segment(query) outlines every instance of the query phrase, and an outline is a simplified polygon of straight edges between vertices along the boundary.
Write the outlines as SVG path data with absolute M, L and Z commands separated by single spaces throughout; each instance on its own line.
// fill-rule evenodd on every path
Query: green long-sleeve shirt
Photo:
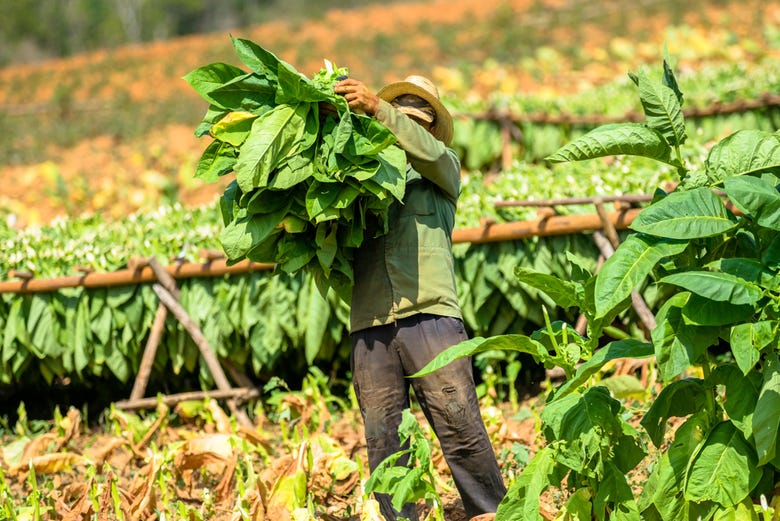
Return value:
M 381 101 L 375 117 L 396 135 L 400 147 L 406 151 L 408 161 L 406 187 L 403 204 L 396 202 L 390 207 L 388 233 L 383 236 L 367 239 L 356 252 L 354 262 L 355 282 L 352 294 L 350 328 L 352 332 L 374 326 L 392 323 L 399 319 L 419 313 L 427 313 L 445 316 L 462 317 L 457 298 L 451 238 L 457 201 L 460 191 L 460 164 L 456 154 L 419 125 L 384 101 Z

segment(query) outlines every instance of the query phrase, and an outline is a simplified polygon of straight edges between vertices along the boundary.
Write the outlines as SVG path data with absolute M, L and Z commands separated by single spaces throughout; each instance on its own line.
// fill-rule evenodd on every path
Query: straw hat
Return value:
M 392 83 L 379 90 L 376 96 L 390 103 L 401 95 L 411 94 L 417 96 L 429 104 L 435 112 L 434 124 L 431 133 L 449 147 L 453 137 L 453 120 L 451 115 L 444 105 L 440 102 L 438 91 L 432 81 L 422 76 L 412 75 L 399 82 Z M 427 120 L 425 112 L 415 107 L 403 107 L 403 111 L 417 116 Z

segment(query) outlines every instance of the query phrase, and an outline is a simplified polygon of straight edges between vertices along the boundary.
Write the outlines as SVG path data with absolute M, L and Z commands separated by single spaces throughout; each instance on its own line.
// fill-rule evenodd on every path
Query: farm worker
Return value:
M 400 450 L 397 428 L 410 401 L 410 383 L 423 412 L 438 438 L 468 516 L 482 520 L 491 519 L 507 490 L 481 417 L 470 358 L 457 359 L 426 378 L 407 379 L 445 349 L 467 339 L 457 297 L 451 236 L 460 188 L 460 162 L 450 145 L 453 135 L 453 118 L 439 99 L 437 88 L 427 77 L 409 76 L 405 80 L 387 85 L 374 95 L 362 82 L 349 78 L 336 82 L 335 92 L 344 96 L 350 107 L 377 119 L 397 137 L 397 144 L 407 153 L 407 178 L 403 204 L 394 203 L 389 212 L 389 234 L 375 238 L 369 229 L 354 259 L 355 282 L 353 287 L 350 320 L 353 382 L 364 422 L 370 470 L 374 470 L 383 459 Z M 400 513 L 393 509 L 389 495 L 377 494 L 382 514 L 390 521 L 402 516 L 414 521 L 418 519 L 413 503 L 405 505 Z

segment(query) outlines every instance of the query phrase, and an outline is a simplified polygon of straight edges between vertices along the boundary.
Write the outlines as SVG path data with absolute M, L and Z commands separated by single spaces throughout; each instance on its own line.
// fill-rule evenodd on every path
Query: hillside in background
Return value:
M 489 108 L 506 96 L 564 97 L 618 78 L 646 63 L 658 64 L 664 44 L 683 69 L 718 60 L 751 62 L 770 52 L 778 37 L 780 6 L 760 1 L 679 2 L 656 0 L 586 2 L 571 0 L 452 0 L 367 6 L 361 8 L 331 10 L 316 20 L 274 21 L 237 31 L 232 35 L 251 39 L 309 75 L 319 70 L 327 58 L 376 88 L 414 72 L 435 78 L 447 102 Z M 99 212 L 113 219 L 175 200 L 191 205 L 212 201 L 222 186 L 205 186 L 193 178 L 195 164 L 207 142 L 196 140 L 192 132 L 207 108 L 181 78 L 190 70 L 217 61 L 239 64 L 226 31 L 79 55 L 67 59 L 0 69 L 0 174 L 6 181 L 0 193 L 0 214 L 15 227 L 47 222 L 56 216 Z

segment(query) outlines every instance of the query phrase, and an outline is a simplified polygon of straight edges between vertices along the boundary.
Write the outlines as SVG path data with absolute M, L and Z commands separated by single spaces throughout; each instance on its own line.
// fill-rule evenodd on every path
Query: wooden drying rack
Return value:
M 169 406 L 183 401 L 208 397 L 225 401 L 241 425 L 251 427 L 251 421 L 239 405 L 243 402 L 259 397 L 259 393 L 249 378 L 226 360 L 220 361 L 200 329 L 179 302 L 179 291 L 175 280 L 198 277 L 210 277 L 273 269 L 273 264 L 244 261 L 229 265 L 221 251 L 204 250 L 199 253 L 204 263 L 191 263 L 176 258 L 171 265 L 164 266 L 155 258 L 134 258 L 129 261 L 127 269 L 102 273 L 80 268 L 80 274 L 46 279 L 36 279 L 31 273 L 16 271 L 9 272 L 10 277 L 20 279 L 0 282 L 0 293 L 6 292 L 22 294 L 48 292 L 71 287 L 94 288 L 149 283 L 160 300 L 129 399 L 114 403 L 116 407 L 122 409 L 143 409 L 156 407 L 159 399 Z M 633 205 L 649 200 L 651 196 L 617 196 L 531 201 L 505 201 L 496 203 L 496 207 L 529 206 L 538 208 L 536 220 L 505 223 L 484 221 L 480 227 L 454 230 L 452 243 L 481 243 L 509 241 L 538 236 L 550 236 L 593 231 L 593 239 L 600 251 L 599 266 L 612 254 L 619 244 L 617 229 L 627 229 L 640 210 Z M 144 397 L 155 357 L 169 312 L 179 321 L 195 342 L 218 388 L 210 391 L 195 391 L 157 397 Z M 654 317 L 638 293 L 633 292 L 631 300 L 647 334 L 654 328 Z M 558 215 L 555 206 L 593 203 L 597 214 Z M 577 321 L 577 330 L 582 333 L 587 325 L 582 314 Z M 609 213 L 604 205 L 608 202 L 615 202 L 616 210 Z M 238 387 L 232 386 L 225 373 L 226 368 Z

